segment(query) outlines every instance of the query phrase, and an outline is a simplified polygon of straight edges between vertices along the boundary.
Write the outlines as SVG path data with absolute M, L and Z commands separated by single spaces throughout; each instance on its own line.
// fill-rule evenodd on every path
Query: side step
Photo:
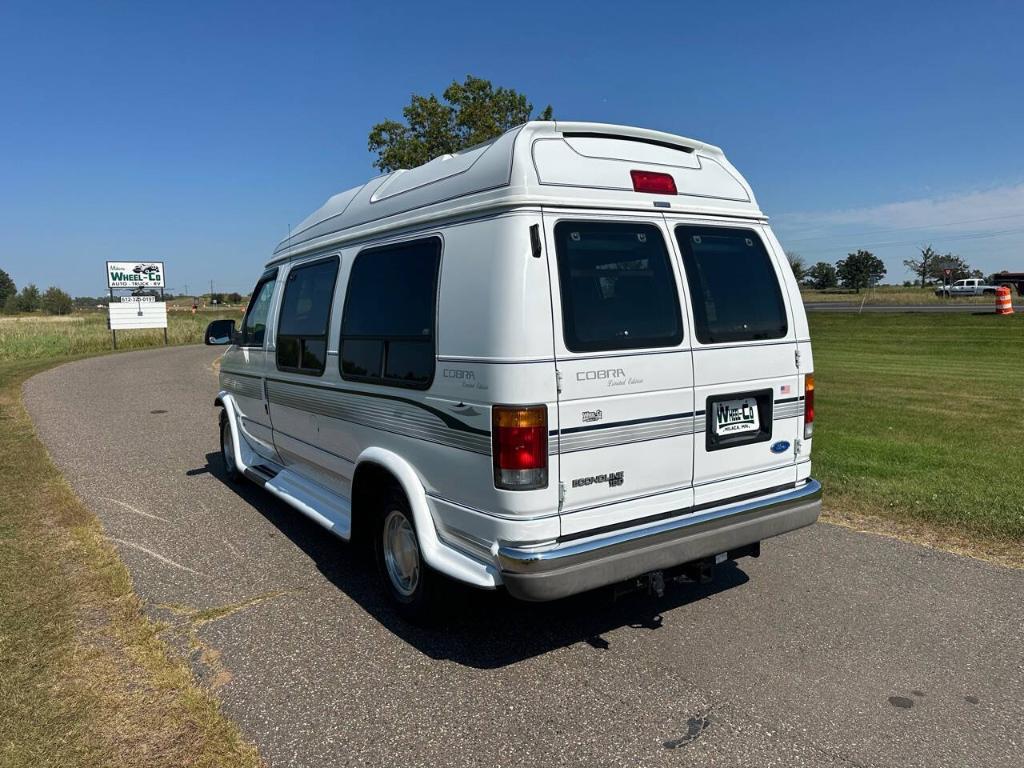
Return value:
M 273 468 L 262 464 L 250 467 L 247 467 L 244 471 L 245 476 L 262 487 L 279 473 L 279 470 Z
M 351 502 L 341 497 L 320 485 L 300 476 L 286 468 L 278 471 L 264 464 L 245 468 L 244 473 L 248 478 L 342 539 L 348 540 L 351 536 Z

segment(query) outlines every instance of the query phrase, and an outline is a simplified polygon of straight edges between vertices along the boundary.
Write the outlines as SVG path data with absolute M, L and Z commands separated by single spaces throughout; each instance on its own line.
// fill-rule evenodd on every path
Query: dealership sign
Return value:
M 162 262 L 111 262 L 106 262 L 108 288 L 165 288 L 164 266 Z
M 165 302 L 152 302 L 139 301 L 132 303 L 112 303 L 108 305 L 109 317 L 109 326 L 112 331 L 123 330 L 153 328 L 167 328 L 167 311 Z

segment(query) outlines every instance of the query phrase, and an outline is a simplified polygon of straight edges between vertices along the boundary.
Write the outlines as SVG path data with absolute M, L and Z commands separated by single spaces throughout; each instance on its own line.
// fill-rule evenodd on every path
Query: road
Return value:
M 26 403 L 54 460 L 116 544 L 151 615 L 175 625 L 164 634 L 191 662 L 271 766 L 379 765 L 398 766 L 560 765 L 641 766 L 1019 766 L 1024 764 L 1024 573 L 824 524 L 764 544 L 762 558 L 724 569 L 711 586 L 673 585 L 663 599 L 635 596 L 613 602 L 605 591 L 546 605 L 521 604 L 497 593 L 459 593 L 455 618 L 432 632 L 405 625 L 388 610 L 368 565 L 341 543 L 254 486 L 224 481 L 217 452 L 214 349 L 189 347 L 95 358 L 53 369 L 26 382 Z
M 861 308 L 860 302 L 847 302 L 805 302 L 804 307 L 809 312 L 855 312 L 890 313 L 957 313 L 994 314 L 994 304 L 962 304 L 958 303 L 938 304 L 908 305 L 866 304 Z M 1015 312 L 1024 312 L 1024 305 L 1014 305 Z

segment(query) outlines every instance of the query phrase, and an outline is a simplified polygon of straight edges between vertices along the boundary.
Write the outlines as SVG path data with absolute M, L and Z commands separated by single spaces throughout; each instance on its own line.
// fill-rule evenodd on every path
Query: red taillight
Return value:
M 804 438 L 807 439 L 811 438 L 813 433 L 814 411 L 814 377 L 812 373 L 805 376 L 805 389 L 804 400 L 805 404 L 804 417 Z
M 542 405 L 529 407 L 497 406 L 492 407 L 492 447 L 495 485 L 501 489 L 526 490 L 546 487 L 548 476 L 548 452 L 547 407 Z
M 631 170 L 630 174 L 632 179 L 634 191 L 646 193 L 673 195 L 677 194 L 676 184 L 672 175 L 664 173 L 636 170 Z

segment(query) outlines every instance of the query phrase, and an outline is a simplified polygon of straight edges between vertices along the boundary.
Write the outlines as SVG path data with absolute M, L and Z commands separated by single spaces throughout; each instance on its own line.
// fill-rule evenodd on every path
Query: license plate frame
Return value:
M 752 391 L 724 393 L 706 397 L 705 435 L 707 451 L 721 450 L 738 446 L 767 441 L 772 438 L 773 414 L 773 389 L 765 389 Z M 735 429 L 719 433 L 717 419 L 718 407 L 725 405 L 733 406 L 737 403 L 750 402 L 754 402 L 756 409 L 756 428 L 744 429 Z

